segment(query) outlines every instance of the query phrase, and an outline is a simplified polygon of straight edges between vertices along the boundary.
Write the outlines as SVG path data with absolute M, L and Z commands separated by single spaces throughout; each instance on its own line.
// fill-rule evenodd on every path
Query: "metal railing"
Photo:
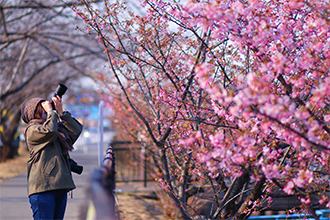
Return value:
M 143 182 L 145 187 L 147 187 L 147 181 L 154 181 L 149 173 L 152 169 L 148 166 L 152 166 L 148 161 L 147 154 L 146 150 L 142 147 L 140 143 L 133 142 L 127 141 L 115 141 L 111 143 L 114 148 L 116 155 L 116 182 Z
M 139 181 L 144 182 L 144 186 L 147 187 L 147 160 L 146 153 L 141 146 L 127 147 L 138 144 L 127 141 L 116 141 L 110 143 L 102 163 L 99 168 L 93 171 L 89 179 L 88 186 L 86 190 L 87 205 L 87 210 L 85 209 L 83 214 L 79 214 L 83 219 L 90 220 L 112 220 L 119 219 L 119 213 L 117 209 L 117 204 L 118 204 L 115 193 L 116 191 L 116 178 L 119 177 L 119 181 Z M 118 146 L 115 149 L 114 146 Z M 116 151 L 116 157 L 114 156 Z
M 113 220 L 118 219 L 118 214 L 116 211 L 116 204 L 117 204 L 115 192 L 116 186 L 116 182 L 115 159 L 114 150 L 112 146 L 113 145 L 109 145 L 101 167 L 95 170 L 90 177 L 89 182 L 89 186 L 86 191 L 86 195 L 88 200 L 88 207 L 85 220 L 96 220 L 100 219 L 105 220 Z

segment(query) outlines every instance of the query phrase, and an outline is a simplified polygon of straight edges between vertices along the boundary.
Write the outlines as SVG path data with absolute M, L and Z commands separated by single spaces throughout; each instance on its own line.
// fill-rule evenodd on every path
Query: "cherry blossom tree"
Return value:
M 181 218 L 189 219 L 197 215 L 205 215 L 210 218 L 224 218 L 242 219 L 256 211 L 269 210 L 305 211 L 315 215 L 314 208 L 330 207 L 329 192 L 330 153 L 329 100 L 330 78 L 329 74 L 330 58 L 330 6 L 327 1 L 306 0 L 252 0 L 248 1 L 228 0 L 199 0 L 179 1 L 147 0 L 141 2 L 141 10 L 137 10 L 122 2 L 111 3 L 104 0 L 104 9 L 85 2 L 86 8 L 73 8 L 79 18 L 84 19 L 90 31 L 98 34 L 97 40 L 104 46 L 104 53 L 108 55 L 109 74 L 96 73 L 94 77 L 104 84 L 115 113 L 116 122 L 121 123 L 131 137 L 141 142 L 149 151 L 153 160 L 155 178 L 177 206 Z M 196 205 L 196 200 L 201 199 L 205 192 L 212 192 L 212 207 L 206 215 Z M 296 201 L 286 205 L 277 205 L 281 198 Z

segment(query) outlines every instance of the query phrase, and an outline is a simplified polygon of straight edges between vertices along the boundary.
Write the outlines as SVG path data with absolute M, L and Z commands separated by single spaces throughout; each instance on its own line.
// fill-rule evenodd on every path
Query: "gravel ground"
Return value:
M 117 194 L 119 205 L 118 210 L 119 208 L 119 215 L 120 219 L 127 220 L 168 220 L 169 218 L 164 215 L 162 209 L 161 209 L 159 200 L 145 198 L 149 195 L 144 192 L 136 192 L 132 193 Z
M 0 183 L 9 178 L 15 177 L 16 176 L 22 173 L 26 172 L 27 168 L 27 161 L 29 157 L 29 153 L 26 151 L 22 150 L 19 152 L 20 156 L 18 156 L 13 159 L 8 160 L 5 162 L 1 162 L 0 165 Z

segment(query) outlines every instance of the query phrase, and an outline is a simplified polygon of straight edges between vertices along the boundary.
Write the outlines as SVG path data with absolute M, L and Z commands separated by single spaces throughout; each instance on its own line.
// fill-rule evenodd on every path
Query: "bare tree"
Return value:
M 20 105 L 27 99 L 34 97 L 47 97 L 55 89 L 57 84 L 61 82 L 68 84 L 82 76 L 88 76 L 88 67 L 97 64 L 98 60 L 105 60 L 102 56 L 102 50 L 95 41 L 91 41 L 89 36 L 80 31 L 74 30 L 79 28 L 79 22 L 74 14 L 66 5 L 53 1 L 43 0 L 33 1 L 8 1 L 2 0 L 0 3 L 0 12 L 1 22 L 0 31 L 1 35 L 0 46 L 0 67 L 1 71 L 0 78 L 0 82 L 1 86 L 0 91 L 0 137 L 3 144 L 1 158 L 3 161 L 16 155 L 16 148 L 12 144 L 18 128 L 20 124 Z

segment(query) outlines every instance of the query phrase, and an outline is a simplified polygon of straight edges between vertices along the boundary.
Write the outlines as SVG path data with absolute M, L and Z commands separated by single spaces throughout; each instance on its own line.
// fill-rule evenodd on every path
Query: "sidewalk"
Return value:
M 31 210 L 27 195 L 27 172 L 7 180 L 0 184 L 0 220 L 29 220 L 33 219 Z M 95 169 L 99 168 L 98 161 L 98 153 L 97 145 L 88 145 L 88 153 L 84 153 L 83 150 L 78 149 L 71 153 L 71 157 L 80 165 L 84 165 L 84 172 L 80 175 L 73 173 L 73 176 L 76 188 L 73 192 L 73 199 L 69 193 L 68 195 L 68 202 L 64 219 L 67 220 L 79 220 L 81 207 L 86 198 L 85 195 L 85 189 L 87 185 L 89 176 Z M 153 183 L 149 183 L 147 188 L 143 187 L 143 183 L 118 183 L 116 188 L 119 189 L 122 193 L 132 191 L 147 191 L 152 190 L 156 187 Z

